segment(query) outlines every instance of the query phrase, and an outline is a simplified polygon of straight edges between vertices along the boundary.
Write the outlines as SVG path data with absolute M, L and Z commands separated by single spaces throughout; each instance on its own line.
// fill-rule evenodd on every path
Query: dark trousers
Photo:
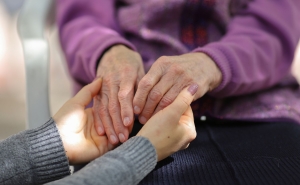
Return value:
M 294 123 L 288 121 L 267 123 L 261 122 L 229 121 L 220 121 L 212 119 L 205 121 L 196 121 L 197 136 L 187 149 L 178 152 L 158 163 L 156 167 L 140 184 L 154 184 L 152 185 L 167 184 L 173 185 L 180 184 L 186 184 L 191 185 L 195 184 L 204 185 L 245 185 L 249 184 L 258 185 L 273 185 L 277 184 L 286 185 L 300 185 L 300 124 Z M 138 131 L 139 126 L 135 126 L 133 135 Z

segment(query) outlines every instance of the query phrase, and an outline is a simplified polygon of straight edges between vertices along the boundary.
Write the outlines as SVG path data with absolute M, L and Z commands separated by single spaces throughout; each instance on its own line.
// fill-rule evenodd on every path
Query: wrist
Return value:
M 69 133 L 65 131 L 69 129 L 68 128 L 64 128 L 64 125 L 62 123 L 58 123 L 62 120 L 57 120 L 59 121 L 56 121 L 58 133 L 59 133 L 63 146 L 64 150 L 69 162 L 69 164 L 73 164 L 74 162 L 74 156 L 72 151 L 72 147 L 76 147 L 76 145 L 72 145 L 73 144 L 72 138 L 73 138 L 77 138 L 75 136 L 70 133 Z M 74 143 L 77 140 L 75 139 Z
M 204 53 L 199 52 L 195 53 L 191 53 L 194 54 L 199 58 L 199 61 L 205 62 L 206 69 L 208 69 L 209 70 L 203 72 L 207 72 L 208 79 L 209 83 L 209 91 L 211 91 L 218 87 L 221 84 L 222 80 L 222 73 L 218 66 L 216 64 L 213 60 L 212 58 L 211 58 L 207 55 Z
M 111 61 L 111 60 L 113 57 L 122 53 L 125 51 L 129 51 L 136 52 L 125 45 L 121 44 L 115 44 L 117 45 L 113 45 L 105 50 L 102 55 L 99 59 L 96 67 L 96 75 L 99 76 L 99 71 L 100 71 L 99 69 L 101 65 L 103 62 L 104 61 Z

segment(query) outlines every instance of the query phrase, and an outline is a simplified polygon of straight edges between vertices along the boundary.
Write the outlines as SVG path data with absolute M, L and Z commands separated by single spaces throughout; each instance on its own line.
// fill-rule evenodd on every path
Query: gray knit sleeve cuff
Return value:
M 67 157 L 58 131 L 54 120 L 51 118 L 48 122 L 41 126 L 35 129 L 29 130 L 26 134 L 30 148 L 29 154 L 30 156 L 30 160 L 32 164 L 32 169 L 36 180 L 35 184 L 40 184 L 62 178 L 70 174 L 69 166 Z
M 150 141 L 146 138 L 141 136 L 137 136 L 130 138 L 127 142 L 123 143 L 119 148 L 115 149 L 116 150 L 122 151 L 122 155 L 123 154 L 125 159 L 129 159 L 131 166 L 132 164 L 132 169 L 135 169 L 135 172 L 133 173 L 136 178 L 134 178 L 138 181 L 132 184 L 136 184 L 140 181 L 150 172 L 154 169 L 157 163 L 157 156 L 156 151 L 154 147 Z

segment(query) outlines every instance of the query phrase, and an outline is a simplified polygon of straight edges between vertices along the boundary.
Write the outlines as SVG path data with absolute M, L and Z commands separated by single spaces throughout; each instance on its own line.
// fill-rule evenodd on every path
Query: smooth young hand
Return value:
M 114 147 L 108 140 L 106 135 L 102 136 L 98 135 L 94 126 L 94 120 L 92 108 L 86 109 L 85 108 L 99 92 L 101 88 L 102 79 L 98 78 L 90 84 L 86 86 L 79 91 L 76 96 L 72 98 L 64 104 L 61 108 L 53 117 L 57 125 L 63 144 L 65 150 L 70 163 L 71 164 L 78 164 L 88 162 L 102 155 L 110 150 Z
M 213 60 L 203 53 L 189 53 L 178 56 L 165 56 L 161 57 L 154 63 L 149 71 L 141 80 L 139 84 L 133 100 L 134 112 L 135 114 L 139 114 L 139 121 L 143 124 L 147 122 L 151 116 L 171 104 L 184 87 L 194 83 L 199 85 L 198 91 L 196 93 L 194 99 L 195 100 L 203 96 L 207 92 L 214 89 L 220 84 L 222 77 L 221 72 Z
M 167 157 L 177 151 L 183 149 L 187 148 L 190 142 L 196 138 L 196 132 L 194 122 L 193 114 L 190 105 L 194 98 L 194 94 L 197 92 L 198 86 L 197 84 L 193 84 L 183 90 L 182 90 L 174 102 L 164 109 L 160 111 L 152 117 L 147 122 L 142 128 L 137 135 L 142 136 L 148 138 L 155 148 L 157 155 L 159 161 Z
M 133 106 L 132 105 L 135 89 L 140 80 L 145 74 L 141 57 L 138 53 L 122 45 L 115 45 L 108 50 L 102 57 L 98 66 L 97 75 L 103 78 L 102 88 L 99 94 L 94 99 L 94 103 L 93 107 L 94 113 L 95 126 L 99 135 L 103 135 L 106 134 L 112 144 L 117 144 L 119 141 L 124 142 L 128 139 L 130 127 L 132 128 L 134 120 Z

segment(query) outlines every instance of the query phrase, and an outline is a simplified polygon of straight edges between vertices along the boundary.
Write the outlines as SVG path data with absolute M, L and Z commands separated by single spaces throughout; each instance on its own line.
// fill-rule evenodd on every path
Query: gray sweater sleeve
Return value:
M 141 137 L 136 136 L 130 139 L 126 142 L 114 150 L 107 153 L 101 157 L 93 161 L 81 170 L 73 175 L 57 181 L 49 183 L 52 185 L 70 184 L 79 185 L 92 185 L 96 184 L 111 185 L 131 185 L 138 184 L 147 174 L 153 170 L 157 162 L 157 157 L 155 149 L 148 139 Z
M 62 178 L 70 174 L 68 162 L 59 134 L 54 121 L 51 118 L 47 123 L 35 129 L 24 131 L 5 140 L 0 143 L 0 184 L 41 184 Z
M 53 181 L 51 184 L 76 184 L 80 185 L 89 184 L 103 184 L 107 185 L 114 184 L 136 184 L 142 180 L 156 165 L 157 158 L 155 149 L 152 145 L 149 140 L 143 137 L 133 137 L 116 149 L 93 161 L 81 170 L 73 175 L 60 179 L 70 174 L 68 162 L 63 146 L 62 142 L 54 121 L 51 118 L 47 123 L 36 129 L 24 131 L 5 140 L 0 143 L 0 184 L 8 185 L 11 184 L 41 184 Z M 62 180 L 54 181 L 58 179 Z

